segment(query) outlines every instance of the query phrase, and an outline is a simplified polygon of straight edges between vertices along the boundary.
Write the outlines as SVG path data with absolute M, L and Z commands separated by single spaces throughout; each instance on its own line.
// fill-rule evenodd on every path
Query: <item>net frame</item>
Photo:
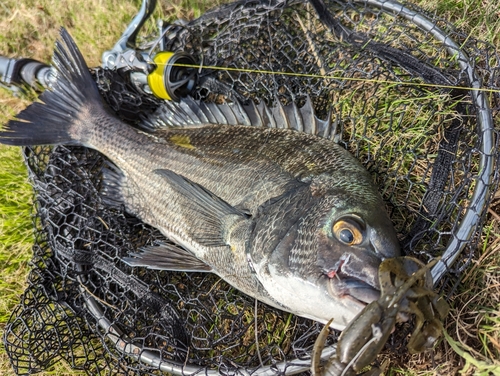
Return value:
M 495 128 L 489 103 L 482 88 L 482 83 L 467 55 L 454 40 L 448 36 L 434 23 L 422 15 L 396 2 L 373 0 L 354 1 L 356 2 L 375 6 L 388 12 L 392 12 L 405 18 L 430 33 L 445 46 L 451 56 L 456 56 L 462 69 L 467 74 L 470 85 L 470 94 L 479 112 L 477 117 L 478 125 L 478 132 L 482 138 L 480 144 L 483 157 L 480 162 L 480 174 L 477 178 L 477 185 L 474 190 L 471 200 L 471 204 L 464 216 L 455 235 L 450 241 L 440 261 L 433 268 L 431 272 L 435 285 L 459 256 L 467 242 L 480 224 L 485 209 L 489 203 L 488 199 L 491 194 L 490 189 L 495 178 L 495 166 L 498 156 L 491 152 L 495 146 Z

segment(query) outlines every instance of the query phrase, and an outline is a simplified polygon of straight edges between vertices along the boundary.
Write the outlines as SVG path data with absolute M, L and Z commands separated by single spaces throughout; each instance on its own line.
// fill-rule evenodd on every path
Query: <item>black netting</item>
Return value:
M 500 90 L 500 57 L 492 46 L 456 31 L 449 24 L 430 15 L 428 25 L 418 18 L 426 13 L 408 3 L 406 11 L 392 3 L 327 1 L 320 18 L 315 11 L 323 2 L 245 1 L 224 5 L 183 26 L 173 26 L 164 41 L 167 50 L 187 52 L 206 67 L 226 67 L 225 71 L 212 68 L 202 70 L 194 95 L 202 100 L 245 99 L 303 103 L 309 95 L 320 117 L 330 112 L 340 131 L 340 143 L 361 160 L 374 177 L 382 193 L 406 254 L 423 259 L 462 249 L 461 256 L 449 267 L 439 285 L 447 292 L 474 255 L 484 213 L 497 183 L 498 144 L 493 122 L 499 119 L 500 100 L 498 93 L 483 93 L 451 86 L 475 86 Z M 120 258 L 158 240 L 166 241 L 159 232 L 124 212 L 104 205 L 99 194 L 102 166 L 106 163 L 101 154 L 81 147 L 52 147 L 27 148 L 25 154 L 36 195 L 37 238 L 28 287 L 5 330 L 5 345 L 16 373 L 27 374 L 42 370 L 63 359 L 89 374 L 160 374 L 157 363 L 146 362 L 148 358 L 209 370 L 233 374 L 239 369 L 255 369 L 275 374 L 291 371 L 299 359 L 307 359 L 322 325 L 269 307 L 243 295 L 212 274 L 162 272 L 128 267 Z M 95 77 L 106 101 L 124 119 L 133 124 L 160 105 L 160 101 L 137 93 L 123 74 L 96 68 Z M 410 330 L 406 326 L 392 342 L 392 349 L 400 348 Z M 439 41 L 439 31 L 451 39 Z M 329 335 L 328 344 L 335 343 L 335 335 Z M 459 55 L 450 41 L 460 46 Z M 283 71 L 300 75 L 275 74 Z

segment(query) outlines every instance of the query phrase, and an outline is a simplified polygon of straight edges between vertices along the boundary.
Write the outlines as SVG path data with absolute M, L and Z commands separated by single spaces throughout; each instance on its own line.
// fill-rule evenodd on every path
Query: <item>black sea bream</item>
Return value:
M 227 112 L 230 106 L 198 104 L 208 116 L 194 116 L 196 102 L 192 100 L 166 105 L 174 111 L 161 110 L 139 130 L 119 120 L 104 104 L 82 56 L 67 31 L 61 30 L 61 42 L 57 42 L 53 60 L 57 78 L 52 90 L 45 91 L 39 99 L 6 125 L 0 135 L 0 142 L 13 145 L 76 144 L 95 149 L 104 154 L 113 164 L 103 172 L 104 194 L 108 202 L 119 202 L 132 214 L 159 230 L 177 245 L 161 244 L 145 248 L 125 260 L 131 265 L 159 269 L 213 272 L 244 293 L 272 306 L 325 323 L 333 317 L 332 327 L 342 329 L 370 302 L 378 298 L 378 268 L 382 259 L 399 256 L 398 241 L 381 199 L 368 173 L 354 157 L 331 140 L 311 134 L 320 122 L 313 116 L 310 101 L 297 117 L 284 115 L 276 118 L 293 124 L 273 124 L 279 128 L 269 128 L 273 112 L 266 107 L 234 105 L 245 120 L 223 125 L 217 124 L 216 111 Z M 161 124 L 176 124 L 177 110 L 190 124 L 168 127 Z M 310 130 L 305 133 L 283 127 Z M 257 117 L 262 126 L 254 127 Z

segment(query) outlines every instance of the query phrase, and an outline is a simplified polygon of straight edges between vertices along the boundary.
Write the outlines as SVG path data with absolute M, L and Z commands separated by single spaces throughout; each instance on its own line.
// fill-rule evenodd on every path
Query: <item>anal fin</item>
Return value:
M 101 171 L 102 175 L 100 194 L 104 204 L 110 207 L 118 209 L 123 207 L 125 201 L 122 189 L 126 181 L 126 178 L 122 171 L 115 165 L 108 161 L 106 162 Z

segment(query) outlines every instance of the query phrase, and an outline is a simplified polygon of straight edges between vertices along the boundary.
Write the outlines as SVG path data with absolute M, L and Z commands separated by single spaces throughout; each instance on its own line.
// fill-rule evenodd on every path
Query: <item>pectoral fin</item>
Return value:
M 238 222 L 242 220 L 246 220 L 250 217 L 229 204 L 202 186 L 170 170 L 155 170 L 155 173 L 159 174 L 165 178 L 170 186 L 178 193 L 186 198 L 186 206 L 187 215 L 196 216 L 196 227 L 189 230 L 192 238 L 201 245 L 208 247 L 213 247 L 230 246 L 229 241 L 229 235 L 231 231 Z
M 212 268 L 197 258 L 190 252 L 173 244 L 165 243 L 161 243 L 158 245 L 141 248 L 141 252 L 132 254 L 131 257 L 126 257 L 122 259 L 127 264 L 134 267 L 146 267 L 150 269 L 195 272 L 211 272 Z

